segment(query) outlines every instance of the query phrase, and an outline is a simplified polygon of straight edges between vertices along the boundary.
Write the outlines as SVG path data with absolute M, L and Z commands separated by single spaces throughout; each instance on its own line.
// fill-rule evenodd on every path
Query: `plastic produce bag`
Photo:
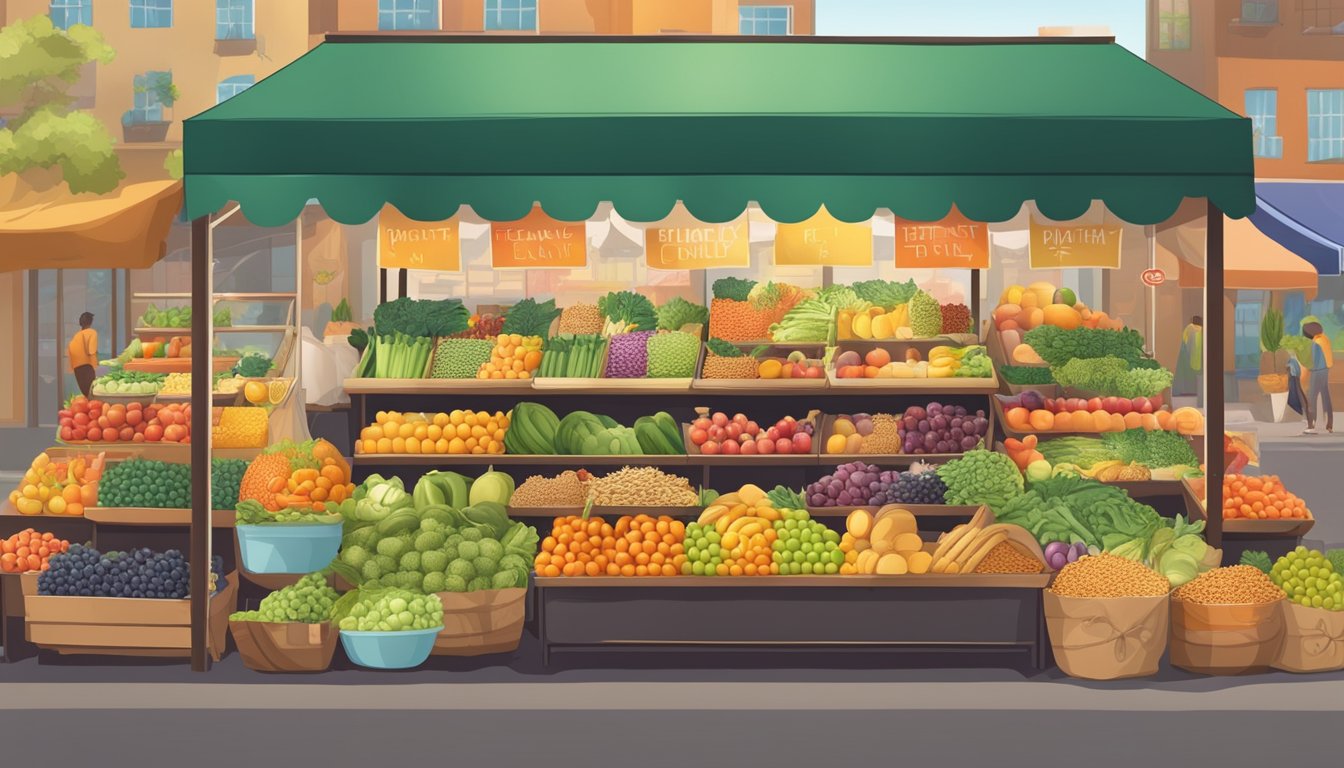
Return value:
M 309 404 L 327 406 L 333 406 L 343 402 L 349 402 L 341 383 L 358 362 L 357 355 L 355 361 L 343 369 L 339 367 L 335 345 L 326 344 L 316 338 L 308 327 L 303 327 L 301 336 L 302 374 L 303 401 Z M 347 344 L 343 344 L 353 353 L 355 351 Z
M 1344 611 L 1331 611 L 1309 607 L 1286 601 L 1284 607 L 1285 634 L 1281 649 L 1273 664 L 1274 668 L 1291 672 L 1308 673 L 1344 670 Z
M 1109 598 L 1080 598 L 1059 596 L 1047 590 L 1044 595 L 1044 610 L 1049 637 L 1057 665 L 1068 675 L 1082 679 L 1106 680 L 1150 676 L 1156 674 L 1167 641 L 1169 613 L 1168 596 Z

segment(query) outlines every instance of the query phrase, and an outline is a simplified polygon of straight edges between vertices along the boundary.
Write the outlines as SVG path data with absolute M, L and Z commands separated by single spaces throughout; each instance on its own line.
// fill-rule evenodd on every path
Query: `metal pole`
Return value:
M 1224 312 L 1224 218 L 1219 208 L 1210 201 L 1208 205 L 1205 271 L 1205 307 L 1203 319 L 1204 357 L 1203 362 L 1206 418 L 1205 441 L 1207 527 L 1204 534 L 1212 547 L 1222 547 L 1223 519 L 1222 490 L 1224 471 L 1222 442 L 1225 430 L 1224 336 L 1226 332 Z
M 1148 346 L 1149 355 L 1156 358 L 1156 343 L 1155 339 L 1157 320 L 1157 286 L 1149 286 L 1149 295 L 1148 300 L 1149 310 L 1148 325 L 1145 336 Z M 1148 269 L 1156 269 L 1156 226 L 1150 225 L 1144 227 L 1148 253 Z
M 212 518 L 211 469 L 212 440 L 213 276 L 210 217 L 204 216 L 192 220 L 191 259 L 192 354 L 191 359 L 191 441 L 190 448 L 192 471 L 190 546 L 189 554 L 191 601 L 191 666 L 193 671 L 204 672 L 210 668 L 208 653 Z

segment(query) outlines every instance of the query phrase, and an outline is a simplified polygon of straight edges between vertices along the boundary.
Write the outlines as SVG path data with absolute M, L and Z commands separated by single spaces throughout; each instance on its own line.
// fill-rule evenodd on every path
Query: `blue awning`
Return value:
M 1257 209 L 1250 218 L 1257 228 L 1286 248 L 1297 254 L 1313 265 L 1321 276 L 1339 276 L 1344 266 L 1344 183 L 1322 182 L 1318 183 L 1260 182 L 1256 185 Z

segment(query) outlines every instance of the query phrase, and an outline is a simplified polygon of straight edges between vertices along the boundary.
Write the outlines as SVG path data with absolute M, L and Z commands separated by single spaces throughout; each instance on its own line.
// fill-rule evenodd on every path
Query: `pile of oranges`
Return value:
M 535 563 L 537 574 L 544 576 L 619 576 L 635 577 L 680 575 L 686 559 L 684 548 L 685 524 L 667 516 L 654 517 L 641 514 L 621 517 L 614 527 L 601 518 L 576 516 L 556 518 L 550 535 L 544 539 Z
M 1230 474 L 1225 476 L 1223 487 L 1223 518 L 1228 519 L 1309 519 L 1311 515 L 1303 500 L 1288 491 L 1277 475 L 1255 476 Z
M 70 544 L 67 540 L 59 539 L 49 532 L 38 533 L 31 527 L 0 541 L 0 572 L 9 573 L 19 573 L 48 570 L 50 556 L 68 551 Z
M 364 428 L 355 444 L 356 455 L 375 454 L 504 454 L 504 438 L 510 423 L 509 415 L 499 411 L 492 413 L 483 411 L 455 410 L 450 413 L 427 414 L 423 413 L 377 412 L 374 424 Z
M 482 364 L 477 374 L 477 379 L 531 379 L 540 366 L 542 355 L 542 338 L 538 336 L 522 336 L 518 334 L 500 334 L 497 339 L 489 361 Z

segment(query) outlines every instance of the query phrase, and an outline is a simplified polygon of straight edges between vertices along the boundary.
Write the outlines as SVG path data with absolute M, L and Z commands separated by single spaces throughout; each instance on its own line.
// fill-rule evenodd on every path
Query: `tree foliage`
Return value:
M 104 125 L 90 114 L 74 109 L 70 89 L 79 79 L 85 66 L 91 63 L 109 63 L 115 55 L 98 32 L 89 26 L 76 25 L 65 31 L 56 29 L 45 14 L 0 28 L 0 108 L 17 108 L 18 115 L 0 129 L 0 174 L 21 173 L 33 169 L 59 167 L 70 191 L 102 193 L 114 189 L 123 176 L 114 148 L 114 140 Z

